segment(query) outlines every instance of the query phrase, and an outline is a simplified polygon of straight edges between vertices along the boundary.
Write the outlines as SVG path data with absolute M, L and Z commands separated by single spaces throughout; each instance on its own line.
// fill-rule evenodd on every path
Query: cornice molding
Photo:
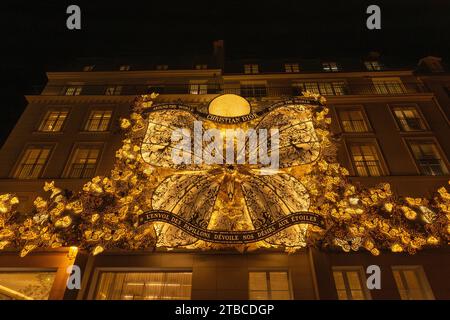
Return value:
M 47 76 L 49 80 L 74 80 L 83 81 L 107 79 L 129 79 L 152 78 L 161 78 L 184 77 L 188 76 L 191 77 L 208 77 L 219 76 L 223 73 L 221 69 L 205 69 L 203 70 L 161 70 L 139 71 L 104 71 L 98 72 L 94 71 L 86 72 L 47 72 Z
M 83 103 L 131 103 L 135 100 L 136 96 L 134 95 L 82 95 L 76 96 L 54 95 L 26 95 L 27 103 L 61 103 L 65 104 L 70 103 L 76 104 Z
M 365 103 L 388 102 L 405 102 L 409 101 L 413 102 L 422 101 L 432 101 L 434 97 L 434 93 L 411 93 L 413 94 L 385 95 L 378 95 L 380 94 L 373 95 L 352 95 L 330 96 L 326 96 L 327 103 L 331 104 L 338 103 Z
M 258 80 L 281 79 L 331 79 L 350 78 L 373 77 L 390 77 L 413 76 L 413 70 L 400 70 L 396 71 L 376 71 L 372 72 L 368 71 L 356 72 L 334 72 L 298 73 L 276 73 L 268 74 L 264 73 L 256 74 L 226 74 L 222 77 L 224 81 L 231 81 L 236 80 L 240 81 L 247 80 Z

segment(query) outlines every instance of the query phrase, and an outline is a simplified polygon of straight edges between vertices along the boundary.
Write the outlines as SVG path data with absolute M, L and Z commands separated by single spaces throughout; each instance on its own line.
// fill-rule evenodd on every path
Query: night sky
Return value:
M 10 132 L 26 104 L 23 95 L 31 92 L 34 87 L 42 86 L 46 82 L 45 72 L 74 58 L 87 56 L 110 57 L 125 55 L 175 55 L 210 54 L 213 40 L 224 38 L 227 58 L 257 58 L 297 57 L 305 58 L 322 57 L 359 57 L 371 51 L 379 51 L 382 55 L 417 59 L 427 55 L 437 55 L 448 61 L 450 56 L 450 0 L 387 0 L 383 1 L 345 0 L 324 1 L 318 0 L 271 0 L 242 0 L 176 1 L 172 0 L 120 1 L 40 1 L 1 1 L 0 3 L 0 30 L 1 52 L 0 69 L 2 77 L 0 92 L 4 112 L 0 120 L 0 146 Z M 82 13 L 82 29 L 77 32 L 66 29 L 66 7 L 71 4 L 80 5 Z M 380 5 L 382 14 L 382 30 L 368 30 L 366 26 L 366 7 L 371 4 Z

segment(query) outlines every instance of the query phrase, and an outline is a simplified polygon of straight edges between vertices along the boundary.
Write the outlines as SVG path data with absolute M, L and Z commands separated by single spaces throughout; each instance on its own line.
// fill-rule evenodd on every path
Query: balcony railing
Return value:
M 417 82 L 409 83 L 400 83 L 360 84 L 348 84 L 340 85 L 322 86 L 308 90 L 327 96 L 354 95 L 394 95 L 416 93 L 429 92 L 424 86 Z M 216 84 L 208 84 L 205 94 L 218 94 L 229 93 L 242 95 L 248 97 L 267 97 L 290 96 L 298 96 L 309 87 L 295 86 L 264 86 L 260 85 L 250 86 L 246 85 L 240 86 L 231 86 Z M 134 85 L 116 84 L 121 86 L 121 90 L 117 91 L 118 95 L 137 95 L 155 92 L 162 94 L 191 94 L 191 88 L 189 84 L 181 84 L 149 85 Z M 108 94 L 107 88 L 115 86 L 111 84 L 106 85 L 87 85 L 81 86 L 81 91 L 71 90 L 72 86 L 47 86 L 41 91 L 35 91 L 34 94 L 61 96 L 65 95 L 70 96 L 76 94 L 69 94 L 76 92 L 80 95 L 109 95 L 114 96 L 114 94 Z

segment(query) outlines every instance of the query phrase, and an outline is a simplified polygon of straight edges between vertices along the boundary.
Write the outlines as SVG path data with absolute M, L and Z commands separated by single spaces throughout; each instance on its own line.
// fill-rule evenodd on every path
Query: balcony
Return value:
M 417 82 L 407 83 L 388 82 L 373 84 L 368 83 L 360 84 L 349 84 L 341 82 L 330 83 L 321 83 L 317 86 L 305 85 L 307 86 L 275 86 L 253 85 L 231 86 L 216 84 L 208 84 L 205 94 L 225 94 L 223 93 L 236 94 L 251 98 L 295 96 L 301 95 L 301 92 L 307 90 L 327 96 L 360 95 L 399 95 L 429 92 L 424 86 Z M 47 86 L 42 90 L 36 90 L 33 94 L 49 96 L 104 95 L 112 96 L 117 95 L 138 95 L 155 92 L 160 94 L 169 95 L 191 94 L 192 90 L 190 84 L 136 85 L 117 84 L 117 86 L 121 86 L 121 90 L 112 93 L 106 89 L 113 87 L 113 83 L 106 85 L 92 85 L 76 86 L 82 88 L 78 90 L 73 89 L 75 86 Z

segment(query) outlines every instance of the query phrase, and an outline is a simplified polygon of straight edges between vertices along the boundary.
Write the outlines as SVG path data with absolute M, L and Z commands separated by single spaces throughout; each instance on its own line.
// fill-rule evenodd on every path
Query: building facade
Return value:
M 339 136 L 338 161 L 349 170 L 351 182 L 369 186 L 384 182 L 390 183 L 394 192 L 401 196 L 426 197 L 449 180 L 450 160 L 450 76 L 439 58 L 429 57 L 421 60 L 418 66 L 394 68 L 373 57 L 350 63 L 336 60 L 233 61 L 224 61 L 220 43 L 216 43 L 214 57 L 193 59 L 187 64 L 165 62 L 149 65 L 116 61 L 110 65 L 90 61 L 71 67 L 69 71 L 47 72 L 48 82 L 41 93 L 27 96 L 28 105 L 0 152 L 0 193 L 14 193 L 20 198 L 19 211 L 31 211 L 35 197 L 44 195 L 43 182 L 53 180 L 61 189 L 80 190 L 89 179 L 97 175 L 107 175 L 113 167 L 116 151 L 123 143 L 118 120 L 128 116 L 137 95 L 158 92 L 157 103 L 185 103 L 193 106 L 205 104 L 221 94 L 236 94 L 246 98 L 256 110 L 261 102 L 276 102 L 308 91 L 325 95 L 331 114 L 333 132 Z M 450 252 L 446 247 L 424 250 L 414 254 L 383 252 L 378 257 L 365 252 L 346 253 L 309 248 L 290 254 L 274 249 L 243 253 L 224 251 L 157 250 L 153 252 L 107 252 L 94 256 L 81 251 L 75 254 L 68 249 L 60 248 L 33 252 L 21 259 L 14 250 L 0 252 L 0 297 L 7 299 L 316 299 L 450 299 Z M 82 274 L 81 289 L 68 290 L 66 286 L 67 268 L 73 264 L 79 266 Z M 369 290 L 366 285 L 367 267 L 378 265 L 381 271 L 381 289 Z

